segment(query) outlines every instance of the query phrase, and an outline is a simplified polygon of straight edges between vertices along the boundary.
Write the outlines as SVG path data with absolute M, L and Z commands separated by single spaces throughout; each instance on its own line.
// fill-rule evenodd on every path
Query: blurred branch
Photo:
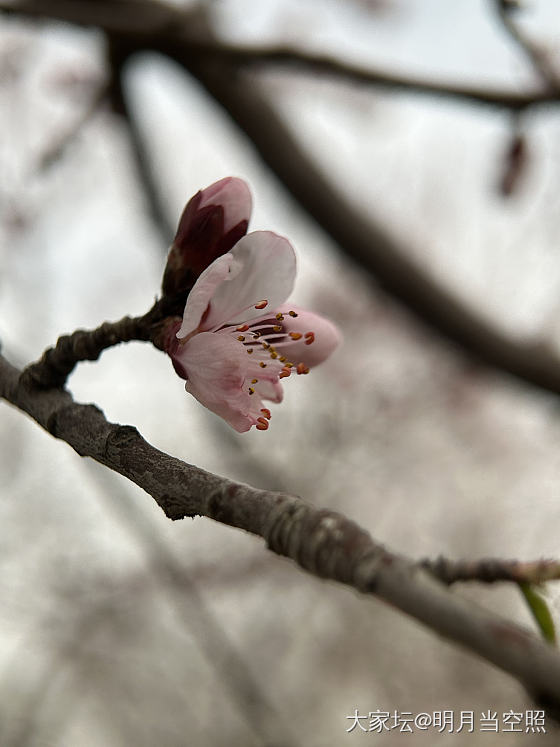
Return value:
M 425 559 L 419 564 L 447 585 L 463 581 L 473 581 L 487 583 L 491 583 L 507 581 L 522 584 L 541 584 L 548 581 L 560 579 L 560 562 L 552 559 L 545 559 L 525 562 L 495 558 L 490 558 L 475 560 L 452 560 L 442 557 L 435 559 Z
M 504 29 L 509 36 L 523 52 L 547 87 L 549 94 L 557 98 L 560 94 L 560 75 L 551 62 L 547 53 L 541 46 L 531 40 L 521 29 L 519 25 L 513 19 L 514 15 L 523 11 L 518 3 L 511 0 L 492 0 L 496 8 L 499 19 Z
M 147 200 L 152 221 L 162 237 L 162 246 L 165 250 L 170 244 L 175 232 L 175 226 L 171 224 L 165 208 L 155 173 L 139 126 L 133 111 L 129 104 L 124 87 L 124 69 L 128 56 L 122 53 L 121 46 L 115 42 L 114 37 L 108 37 L 108 58 L 110 70 L 109 93 L 113 111 L 121 116 L 126 128 L 139 177 Z
M 111 486 L 104 484 L 100 494 L 125 532 L 141 546 L 154 572 L 157 588 L 168 592 L 170 602 L 178 614 L 184 627 L 190 634 L 214 671 L 232 703 L 259 740 L 259 744 L 269 747 L 293 747 L 300 742 L 291 734 L 287 722 L 266 696 L 266 686 L 253 673 L 251 665 L 226 634 L 226 623 L 215 615 L 199 587 L 206 589 L 207 579 L 198 577 L 198 571 L 189 570 L 177 559 L 169 546 L 123 491 L 115 502 L 110 496 Z M 98 469 L 94 479 L 100 480 Z M 105 472 L 101 477 L 110 475 Z
M 405 558 L 391 552 L 376 542 L 360 527 L 340 514 L 312 507 L 296 496 L 260 490 L 211 474 L 159 451 L 146 442 L 134 427 L 111 424 L 96 406 L 75 403 L 67 391 L 56 389 L 44 390 L 26 387 L 20 383 L 20 371 L 0 356 L 0 396 L 27 413 L 54 436 L 65 441 L 81 456 L 88 456 L 131 480 L 151 495 L 170 519 L 205 516 L 230 526 L 240 528 L 265 540 L 269 549 L 292 560 L 314 575 L 346 584 L 365 594 L 373 594 L 452 641 L 463 646 L 517 678 L 552 716 L 560 719 L 560 654 L 524 629 L 455 595 L 425 569 Z
M 84 26 L 96 26 L 111 36 L 117 36 L 126 41 L 131 50 L 152 49 L 173 56 L 180 50 L 180 54 L 186 53 L 194 61 L 218 61 L 230 66 L 247 67 L 280 66 L 322 74 L 351 83 L 367 85 L 376 88 L 428 96 L 442 97 L 501 108 L 516 110 L 547 104 L 560 104 L 559 91 L 531 91 L 523 94 L 498 88 L 469 86 L 436 82 L 416 76 L 399 75 L 387 70 L 366 68 L 323 54 L 311 54 L 303 50 L 280 46 L 266 48 L 234 44 L 207 38 L 197 38 L 197 24 L 202 16 L 198 14 L 199 9 L 179 10 L 163 3 L 146 0 L 30 0 L 1 0 L 0 10 L 22 15 L 64 21 Z
M 61 159 L 71 145 L 78 137 L 84 128 L 91 120 L 100 108 L 107 95 L 107 85 L 104 83 L 98 86 L 87 106 L 82 111 L 79 116 L 66 131 L 57 137 L 56 141 L 50 144 L 43 152 L 40 157 L 39 164 L 39 169 L 44 170 L 49 168 L 56 162 Z

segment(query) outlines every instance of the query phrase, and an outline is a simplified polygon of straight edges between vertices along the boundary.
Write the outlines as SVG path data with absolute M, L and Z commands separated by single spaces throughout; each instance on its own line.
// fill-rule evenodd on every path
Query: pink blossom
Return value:
M 258 430 L 267 430 L 271 414 L 262 401 L 282 402 L 283 392 L 280 380 L 294 373 L 304 374 L 327 358 L 339 343 L 340 334 L 331 322 L 315 313 L 284 304 L 294 285 L 296 269 L 295 253 L 288 240 L 269 231 L 257 231 L 242 237 L 230 252 L 219 257 L 201 274 L 188 297 L 181 325 L 168 349 L 176 370 L 186 381 L 185 389 L 204 405 L 227 421 L 237 432 L 245 432 L 255 425 Z

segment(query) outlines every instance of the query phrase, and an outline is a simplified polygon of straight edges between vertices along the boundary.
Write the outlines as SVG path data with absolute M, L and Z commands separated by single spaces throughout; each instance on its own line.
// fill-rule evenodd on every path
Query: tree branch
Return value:
M 52 435 L 65 441 L 81 456 L 88 456 L 131 480 L 151 495 L 170 519 L 201 515 L 254 534 L 264 539 L 269 549 L 292 560 L 314 575 L 346 584 L 365 594 L 374 594 L 448 639 L 463 646 L 517 678 L 552 716 L 560 718 L 560 653 L 522 628 L 455 595 L 423 568 L 376 543 L 363 529 L 340 514 L 312 507 L 296 496 L 260 490 L 213 475 L 159 451 L 145 441 L 135 428 L 109 423 L 97 407 L 75 403 L 68 391 L 57 389 L 43 390 L 25 386 L 21 381 L 19 371 L 0 356 L 0 396 L 27 413 Z

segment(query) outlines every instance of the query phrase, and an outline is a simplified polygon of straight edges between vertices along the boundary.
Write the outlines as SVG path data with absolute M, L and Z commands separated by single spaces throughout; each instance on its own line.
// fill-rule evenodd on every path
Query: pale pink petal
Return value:
M 293 305 L 282 305 L 277 311 L 284 314 L 282 325 L 285 331 L 303 335 L 299 340 L 282 346 L 282 354 L 296 364 L 300 362 L 311 368 L 318 365 L 328 358 L 340 343 L 342 338 L 338 328 L 326 318 L 320 315 Z M 310 344 L 305 344 L 305 335 L 310 332 L 314 334 L 314 341 Z M 297 317 L 291 317 L 288 313 L 289 309 L 297 312 Z
M 233 259 L 232 254 L 228 253 L 216 259 L 209 267 L 202 272 L 189 294 L 185 306 L 182 324 L 176 335 L 179 339 L 183 339 L 198 328 L 204 315 L 208 308 L 213 295 L 218 287 L 228 276 Z
M 198 206 L 199 210 L 208 205 L 221 205 L 224 210 L 224 224 L 223 229 L 224 235 L 241 222 L 249 219 L 252 208 L 252 199 L 247 183 L 241 179 L 234 177 L 225 177 L 201 191 L 201 200 Z
M 283 389 L 281 384 L 277 378 L 273 380 L 269 380 L 259 379 L 258 383 L 254 387 L 256 392 L 263 399 L 269 400 L 276 403 L 280 403 L 283 399 Z
M 207 332 L 197 334 L 180 347 L 175 356 L 185 371 L 188 378 L 185 385 L 186 390 L 206 407 L 224 419 L 238 432 L 247 431 L 255 422 L 258 399 L 249 394 L 248 387 L 244 386 L 247 377 L 248 357 L 245 351 L 233 337 Z
M 261 301 L 267 301 L 266 309 L 272 309 L 284 301 L 292 290 L 295 278 L 296 266 L 295 253 L 289 241 L 273 232 L 265 231 L 258 231 L 249 234 L 240 239 L 231 251 L 233 259 L 230 264 L 228 276 L 214 289 L 208 314 L 203 323 L 203 329 L 208 330 L 226 323 L 236 324 L 250 320 L 263 314 L 263 309 L 258 310 L 253 307 Z

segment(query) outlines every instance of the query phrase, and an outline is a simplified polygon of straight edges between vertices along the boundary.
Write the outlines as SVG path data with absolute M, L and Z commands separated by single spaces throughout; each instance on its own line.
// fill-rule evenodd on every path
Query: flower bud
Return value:
M 201 273 L 218 257 L 228 252 L 247 231 L 251 210 L 252 202 L 249 188 L 243 180 L 233 177 L 226 177 L 195 194 L 188 202 L 181 216 L 176 235 L 170 250 L 163 278 L 162 288 L 164 296 L 173 296 L 190 290 Z

